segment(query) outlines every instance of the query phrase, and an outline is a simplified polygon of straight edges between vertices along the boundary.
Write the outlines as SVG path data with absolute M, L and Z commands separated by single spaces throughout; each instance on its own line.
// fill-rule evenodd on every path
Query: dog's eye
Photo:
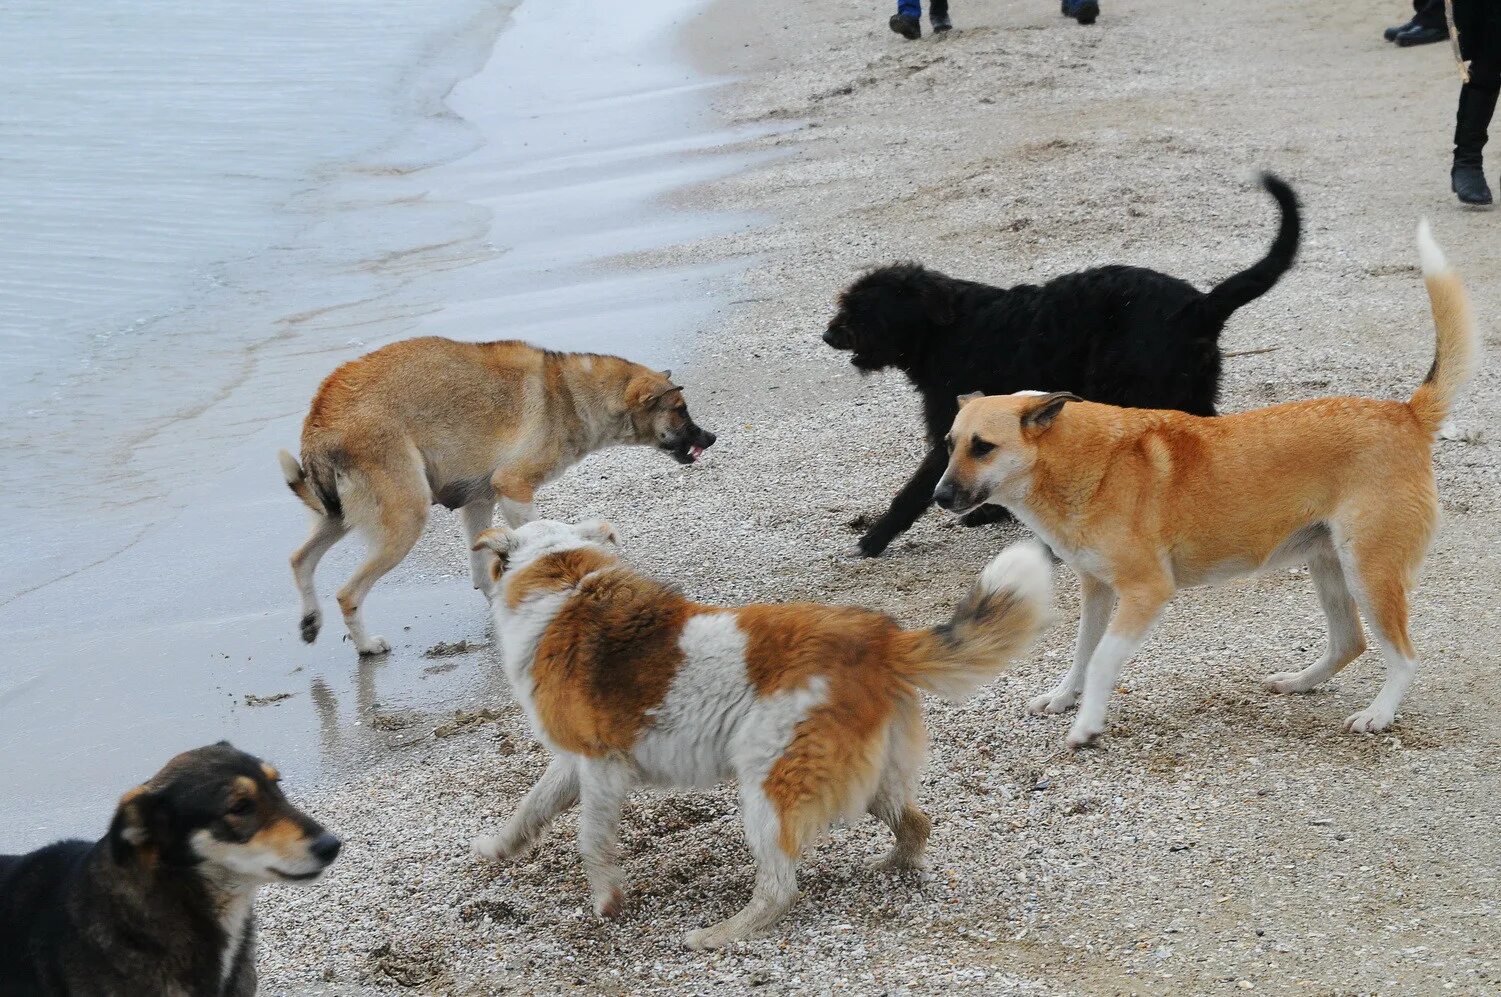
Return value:
M 245 816 L 251 813 L 255 808 L 254 802 L 251 799 L 242 797 L 233 802 L 228 808 L 227 813 L 234 816 Z
M 976 438 L 972 441 L 971 448 L 971 452 L 974 457 L 982 457 L 988 454 L 995 449 L 995 444 Z
M 945 438 L 945 446 L 948 453 L 952 454 L 955 448 L 955 444 L 953 438 L 950 436 Z

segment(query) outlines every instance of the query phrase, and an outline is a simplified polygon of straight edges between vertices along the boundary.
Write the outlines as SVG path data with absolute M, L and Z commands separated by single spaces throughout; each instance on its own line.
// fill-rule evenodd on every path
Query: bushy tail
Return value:
M 991 561 L 947 623 L 933 629 L 906 632 L 911 645 L 898 664 L 900 674 L 920 688 L 948 701 L 962 701 L 1007 667 L 1013 659 L 1026 650 L 1049 622 L 1052 587 L 1051 562 L 1046 552 L 1034 542 L 1011 545 Z
M 1479 336 L 1463 285 L 1433 237 L 1425 218 L 1420 222 L 1417 233 L 1418 251 L 1428 293 L 1436 331 L 1436 344 L 1434 360 L 1424 381 L 1415 392 L 1409 403 L 1415 415 L 1428 430 L 1434 433 L 1448 417 L 1460 393 L 1476 372 L 1479 359 Z
M 1281 220 L 1277 235 L 1267 255 L 1254 265 L 1230 277 L 1211 290 L 1202 301 L 1204 312 L 1216 322 L 1222 323 L 1238 309 L 1269 291 L 1293 264 L 1300 241 L 1301 225 L 1299 202 L 1291 188 L 1274 174 L 1264 173 L 1261 178 L 1261 185 L 1277 202 L 1281 211 Z
M 278 458 L 287 484 L 294 494 L 313 512 L 326 517 L 337 518 L 342 517 L 342 508 L 337 491 L 330 480 L 325 483 L 311 474 L 285 449 L 278 452 Z

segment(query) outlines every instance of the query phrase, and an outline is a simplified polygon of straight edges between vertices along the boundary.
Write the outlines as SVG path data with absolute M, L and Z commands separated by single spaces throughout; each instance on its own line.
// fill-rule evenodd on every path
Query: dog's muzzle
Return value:
M 823 341 L 830 347 L 841 350 L 851 349 L 853 345 L 852 338 L 843 326 L 832 322 L 822 336 Z
M 716 442 L 717 438 L 715 434 L 695 425 L 690 427 L 676 443 L 668 444 L 664 447 L 678 463 L 685 465 L 695 463 L 704 452 Z
M 945 509 L 955 513 L 964 513 L 982 504 L 987 496 L 976 494 L 960 488 L 948 478 L 944 478 L 936 488 L 933 497 L 936 504 Z

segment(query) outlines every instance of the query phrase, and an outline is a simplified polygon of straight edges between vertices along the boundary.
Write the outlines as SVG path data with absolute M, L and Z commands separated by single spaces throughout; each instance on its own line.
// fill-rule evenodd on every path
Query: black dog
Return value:
M 1237 309 L 1268 291 L 1293 262 L 1301 233 L 1297 198 L 1284 182 L 1266 173 L 1261 183 L 1281 207 L 1280 229 L 1266 258 L 1203 294 L 1183 280 L 1142 268 L 1109 266 L 1058 277 L 1043 285 L 1020 285 L 1007 289 L 952 278 L 910 262 L 882 267 L 861 276 L 841 294 L 838 309 L 822 338 L 833 348 L 851 351 L 851 363 L 863 372 L 898 367 L 921 394 L 930 452 L 887 510 L 858 543 L 864 556 L 877 556 L 927 509 L 948 459 L 942 441 L 957 414 L 957 396 L 967 393 L 1003 394 L 1023 390 L 1070 391 L 1092 401 L 1131 407 L 1168 408 L 1214 416 L 1222 368 L 1218 339 L 1226 319 Z M 965 519 L 969 525 L 997 518 L 993 514 Z
M 317 878 L 338 854 L 341 842 L 288 802 L 279 788 L 277 770 L 224 742 L 178 755 L 148 782 L 123 795 L 107 835 L 100 842 L 62 841 L 26 855 L 0 857 L 0 995 L 7 997 L 139 997 L 170 994 L 176 997 L 246 997 L 255 993 L 253 897 L 260 884 L 281 881 L 307 882 Z

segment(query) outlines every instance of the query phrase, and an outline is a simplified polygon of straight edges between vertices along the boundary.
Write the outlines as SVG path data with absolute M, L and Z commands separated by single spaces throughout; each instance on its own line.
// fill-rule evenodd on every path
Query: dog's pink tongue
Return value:
M 702 447 L 694 445 L 690 449 L 690 457 L 696 462 L 700 457 L 704 451 Z

